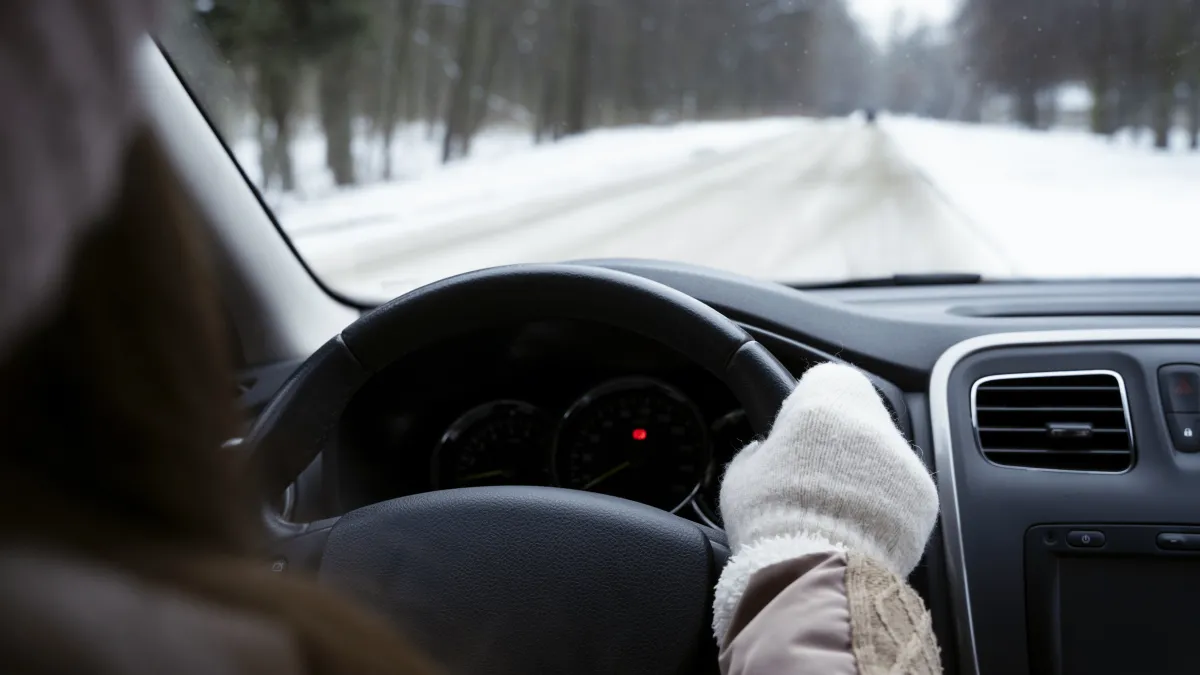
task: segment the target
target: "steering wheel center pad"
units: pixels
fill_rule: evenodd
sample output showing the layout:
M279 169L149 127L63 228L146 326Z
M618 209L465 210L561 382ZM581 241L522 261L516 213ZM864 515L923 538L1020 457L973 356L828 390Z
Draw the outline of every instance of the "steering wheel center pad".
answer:
M495 487L432 492L369 506L344 516L331 531L320 574L323 579L347 589L392 618L451 673L671 673L690 672L688 660L696 659L699 638L708 632L709 589L714 584L718 563L703 532L690 522L648 506L598 494L551 488Z

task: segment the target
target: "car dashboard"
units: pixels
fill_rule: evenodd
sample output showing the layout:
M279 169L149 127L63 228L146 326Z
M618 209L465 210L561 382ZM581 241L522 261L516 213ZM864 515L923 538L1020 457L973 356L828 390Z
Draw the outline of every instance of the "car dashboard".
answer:
M516 324L463 336L406 356L381 373L357 394L343 418L336 469L340 510L351 509L380 501L431 490L500 485L542 485L594 491L638 501L714 527L720 527L717 487L721 470L755 435L742 409L724 384L674 351L633 333L581 321L546 320ZM794 370L828 358L812 352L789 350Z
M670 351L636 335L601 326L565 321L538 321L468 335L413 354L394 364L359 393L348 410L338 463L345 508L430 490L499 485L546 485L591 490L628 498L670 511L712 519L713 469L754 436L737 404L719 380Z
M943 512L922 564L911 578L931 612L947 673L1171 673L1196 671L1186 644L1200 629L1195 607L1200 598L1200 281L1036 282L805 291L680 264L639 261L592 261L670 285L714 307L746 328L798 377L814 363L837 358L866 371L937 483ZM725 385L672 351L633 334L579 322L546 319L459 337L400 360L359 390L332 444L295 485L296 509L308 520L395 497L451 487L499 484L541 484L610 492L719 528L716 488L723 465L754 435Z

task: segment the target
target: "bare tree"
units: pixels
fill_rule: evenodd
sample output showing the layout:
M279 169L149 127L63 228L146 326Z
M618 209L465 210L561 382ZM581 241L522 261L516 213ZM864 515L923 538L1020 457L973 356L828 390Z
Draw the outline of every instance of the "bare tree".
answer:
M362 179L354 157L355 144L369 138L383 155L381 178L393 178L394 135L401 117L427 123L430 136L441 131L442 158L447 162L471 152L472 140L491 123L527 124L536 140L554 140L604 125L779 114L842 114L868 101L876 76L872 70L879 54L847 12L844 0L424 0L210 0L215 6L206 16L256 90L264 160L264 175L291 190L295 184L289 151L297 125L313 117L320 124L327 149L326 164L338 185Z

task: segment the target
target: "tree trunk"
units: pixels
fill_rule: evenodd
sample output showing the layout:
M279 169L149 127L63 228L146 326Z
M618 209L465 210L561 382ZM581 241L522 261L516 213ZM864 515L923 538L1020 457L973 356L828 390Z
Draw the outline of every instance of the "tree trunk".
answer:
M409 53L406 59L407 67L407 75L404 79L405 118L411 125L421 120L422 112L425 108L424 90L432 41L427 32L428 16L431 9L429 5L419 0L403 0L411 3L414 7L412 19L408 24L406 36ZM425 35L426 41L423 48L415 41L419 31Z
M1189 90L1187 107L1188 117L1188 126L1189 148L1193 150L1200 149L1200 70L1193 68L1189 81Z
M1162 92L1156 93L1153 118L1154 144L1155 149L1166 150L1169 146L1169 134L1171 127L1171 122L1174 106L1174 95Z
M259 98L262 109L259 115L274 127L268 146L262 149L264 160L264 184L269 185L273 177L278 177L283 191L288 192L294 191L296 187L295 175L291 159L291 117L294 99L294 84L289 66L271 62L269 58L260 61L258 70Z
M399 4L404 0L390 0L382 18L384 22L380 63L379 108L376 125L380 136L382 152L382 179L392 180L392 167L391 148L394 137L396 109L396 94L394 85L397 75L396 70L397 60L395 55L400 31Z
M591 47L593 12L590 0L574 0L570 32L568 77L566 79L564 126L563 131L565 135L579 134L586 130L591 67Z
M547 136L556 137L553 130L559 125L556 112L558 96L557 85L558 79L554 70L550 69L543 79L538 113L535 125L535 142L539 144L543 142Z
M1058 104L1055 91L1051 88L1045 92L1038 106L1038 128L1045 129L1053 128L1058 123Z
M319 86L320 119L326 142L326 163L333 176L335 184L339 186L355 184L355 165L353 151L353 116L351 101L353 90L349 71L352 65L352 53L347 49L338 49L327 57L322 65Z
M547 139L557 140L562 126L562 83L565 76L564 67L566 52L569 12L565 11L566 6L562 1L551 5L540 20L539 48L534 60L537 65L539 85L535 126L535 142L540 144Z
M1111 131L1110 113L1108 99L1109 89L1106 74L1098 71L1094 76L1091 85L1093 100L1090 118L1090 129L1093 133L1101 135L1109 135Z
M426 105L425 116L428 123L427 138L432 139L437 122L442 118L443 100L442 84L446 78L443 52L447 49L443 35L446 31L446 8L431 4L429 11L427 56L424 71L424 96Z
M1166 67L1160 70L1157 86L1155 86L1152 114L1152 126L1154 134L1154 148L1165 151L1169 146L1169 137L1173 122L1176 101L1174 88L1175 84L1174 78Z
M1154 43L1157 52L1154 61L1154 80L1152 122L1156 149L1163 150L1168 149L1170 144L1170 133L1174 124L1177 101L1176 91L1180 71L1184 64L1183 56L1191 50L1185 48L1186 44L1185 26L1193 22L1187 5L1176 2L1164 6L1159 14L1160 22L1155 33Z
M625 120L640 123L646 120L645 85L644 79L646 71L644 41L640 15L633 13L629 32L625 36L628 42L623 54L623 66L621 72L623 103L621 107Z
M391 150L399 115L399 99L400 89L398 82L407 64L410 49L412 25L417 3L413 0L392 0L384 18L388 23L385 27L382 54L380 92L380 110L378 114L378 124L383 152L383 178L390 181L393 177L392 158Z
M260 112L256 116L256 140L259 146L260 182L259 187L262 192L269 191L271 180L275 173L275 169L270 150L273 149L273 139L270 127L265 116Z
M1114 112L1111 108L1110 93L1112 88L1111 77L1112 65L1110 61L1115 47L1113 43L1113 0L1099 0L1094 8L1097 34L1094 53L1090 54L1091 72L1090 83L1093 99L1090 121L1090 128L1093 133L1104 135L1111 135L1115 129Z
M1024 86L1017 90L1016 95L1017 99L1016 116L1018 122L1024 126L1032 129L1037 128L1038 124L1039 114L1037 91L1033 86Z
M1146 93L1148 89L1140 76L1120 89L1117 108L1118 112L1118 128L1125 127L1129 129L1131 138L1135 144L1140 143L1144 122L1144 111L1147 100Z
M458 49L456 78L453 83L445 120L445 131L443 139L442 156L443 163L447 163L460 156L464 148L463 138L469 121L471 88L477 42L478 27L480 20L482 0L467 0L465 17L461 28Z
M507 8L499 7L493 4L493 10L499 14L492 19L486 54L481 62L482 70L473 91L469 119L463 140L463 155L469 154L472 140L485 121L489 110L491 88L497 65L502 55L501 48L509 27Z

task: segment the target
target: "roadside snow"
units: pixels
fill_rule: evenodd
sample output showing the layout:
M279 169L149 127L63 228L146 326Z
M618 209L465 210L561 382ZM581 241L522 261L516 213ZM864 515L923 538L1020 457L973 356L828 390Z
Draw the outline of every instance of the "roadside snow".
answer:
M322 165L324 145L319 137L306 137L296 143L297 175L302 187L300 197L267 195L286 231L320 275L342 278L382 251L416 250L426 245L446 246L446 240L457 239L465 243L516 218L533 219L536 211L551 211L564 202L599 198L609 191L617 194L637 188L648 181L673 172L683 172L788 134L806 121L791 119L765 119L756 121L692 123L663 127L632 127L599 130L551 144L532 145L527 133L493 131L480 137L470 158L443 166L437 160L437 146L417 130L407 130L398 144L396 168L403 179L331 191ZM252 153L252 167L258 160L253 145L238 150Z
M317 202L345 190L335 185L325 159L326 145L324 137L319 128L308 126L300 130L292 144L292 157L296 180L296 190L285 195L278 191L278 184L268 191L267 198L275 210L295 209L306 203ZM435 127L431 132L425 124L413 124L397 128L391 150L393 182L415 180L441 169L441 129ZM528 150L534 144L526 128L493 127L483 130L473 141L470 161L486 160ZM353 144L357 175L364 184L349 191L380 183L383 173L383 150L378 138L359 132ZM234 154L252 182L259 187L262 183L259 145L253 138L243 137L233 145Z
M470 158L442 166L439 160L440 148L436 140L425 139L423 130L414 126L400 132L393 154L398 180L333 191L323 166L324 142L318 134L306 135L294 147L302 197L275 205L284 227L293 234L351 226L419 228L435 226L445 221L578 193L606 185L655 174L716 153L731 151L796 128L796 120L767 119L758 121L682 124L666 127L632 127L599 130L551 144L534 146L526 130L490 130L475 140ZM251 153L257 167L257 150L248 143L238 153ZM369 154L368 149L360 149L359 158Z
M1158 152L1125 136L1111 142L1083 132L1063 131L1037 132L1011 128L957 124L909 118L888 118L881 122L905 156L1015 264L1017 277L1200 276L1200 153L1189 152L1176 137L1171 151Z
M598 130L554 144L534 145L525 132L497 129L479 136L469 159L442 166L437 142L416 126L399 133L393 155L394 180L338 190L330 183L319 134L303 134L294 147L299 190L286 196L267 192L282 224L317 273L345 293L384 298L444 276L491 265L610 256L681 260L775 280L831 280L906 272L973 271L996 277L1197 276L1200 235L1200 156L1178 143L1164 154L1124 136L1110 142L1079 131L1032 132L1011 128L884 117L876 127L857 119L776 119ZM364 143L357 151L362 176L379 175L378 149ZM258 164L253 146L235 148L251 172Z

